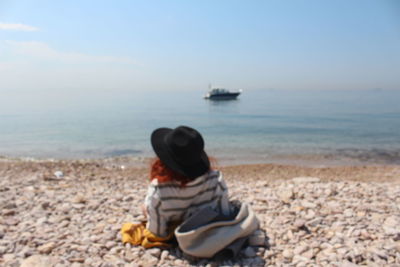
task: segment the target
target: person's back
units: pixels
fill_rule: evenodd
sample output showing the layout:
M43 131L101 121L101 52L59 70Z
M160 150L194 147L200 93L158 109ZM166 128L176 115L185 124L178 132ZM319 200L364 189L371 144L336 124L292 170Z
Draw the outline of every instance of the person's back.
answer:
M168 235L168 223L183 221L202 208L209 207L219 210L223 214L228 215L230 212L227 187L220 171L211 170L184 185L177 181L159 182L156 176L152 181L149 187L148 193L145 200L145 205L148 216L148 221L147 228L152 232L160 236L164 236Z

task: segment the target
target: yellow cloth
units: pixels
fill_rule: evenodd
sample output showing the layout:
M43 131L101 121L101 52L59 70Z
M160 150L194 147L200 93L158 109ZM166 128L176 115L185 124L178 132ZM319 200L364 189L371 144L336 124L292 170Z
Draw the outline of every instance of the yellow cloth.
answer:
M121 229L122 241L124 243L129 243L136 246L140 245L145 248L160 247L167 247L171 245L167 242L171 240L174 235L174 231L170 231L170 234L166 237L160 237L156 235L149 231L146 227L145 222L137 224L129 223L124 223Z

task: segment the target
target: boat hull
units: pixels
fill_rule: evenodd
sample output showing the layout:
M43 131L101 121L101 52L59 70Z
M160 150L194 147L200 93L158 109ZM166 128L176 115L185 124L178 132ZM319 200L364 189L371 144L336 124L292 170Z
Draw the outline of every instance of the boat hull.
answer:
M228 93L224 94L210 95L206 95L205 98L211 100L232 100L237 99L237 98L240 94L240 92L236 92L238 93Z

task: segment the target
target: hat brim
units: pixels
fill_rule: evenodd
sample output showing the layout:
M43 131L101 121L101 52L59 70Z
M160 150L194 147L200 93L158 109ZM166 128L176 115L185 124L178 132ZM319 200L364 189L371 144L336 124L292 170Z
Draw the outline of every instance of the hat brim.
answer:
M151 138L151 142L153 149L156 154L165 165L172 170L180 174L190 178L196 178L206 173L210 168L210 164L209 159L207 155L204 150L200 153L199 161L192 165L183 165L178 163L170 153L167 145L165 141L165 136L173 130L169 128L160 128L152 132Z

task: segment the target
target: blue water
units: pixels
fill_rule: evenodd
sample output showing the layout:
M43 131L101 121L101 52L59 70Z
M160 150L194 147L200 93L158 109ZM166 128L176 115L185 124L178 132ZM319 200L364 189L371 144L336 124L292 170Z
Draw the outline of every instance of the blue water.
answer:
M188 125L197 129L203 134L206 144L206 151L215 157L238 162L272 162L277 159L309 157L317 156L328 160L355 159L362 161L382 163L400 163L400 91L370 90L361 91L349 90L331 91L247 90L235 101L211 101L202 99L203 91L147 92L131 90L99 91L95 90L77 91L47 91L43 90L38 92L12 91L4 93L0 100L0 155L16 157L61 158L96 158L128 155L149 157L153 155L149 141L149 137L153 129L160 127L175 127L179 125Z

